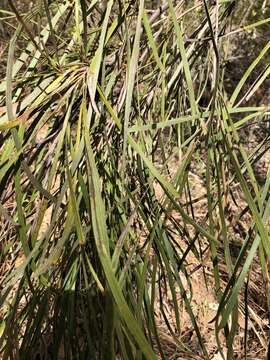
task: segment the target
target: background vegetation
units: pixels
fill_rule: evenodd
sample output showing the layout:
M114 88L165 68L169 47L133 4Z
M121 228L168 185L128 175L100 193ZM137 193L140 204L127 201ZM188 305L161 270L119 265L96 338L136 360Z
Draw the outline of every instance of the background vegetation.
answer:
M214 1L153 1L41 0L31 5L9 0L1 5L2 62L3 80L0 84L0 174L1 303L0 346L3 359L220 359L264 359L267 350L268 322L270 305L268 263L270 257L269 226L269 76L268 2Z

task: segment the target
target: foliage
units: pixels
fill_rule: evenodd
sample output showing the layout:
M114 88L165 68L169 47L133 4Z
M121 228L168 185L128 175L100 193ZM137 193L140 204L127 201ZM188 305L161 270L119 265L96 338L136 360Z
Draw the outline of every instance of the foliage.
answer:
M269 176L262 186L257 182L252 165L269 147L269 134L251 153L247 153L239 138L241 129L269 116L269 109L265 106L250 106L250 101L269 74L268 65L246 91L242 90L254 70L269 53L268 42L229 95L225 90L226 60L231 38L230 20L236 6L235 1L200 2L189 8L185 3L169 0L151 10L151 2L142 0L133 2L85 0L52 1L42 0L26 15L21 15L11 0L9 10L17 15L18 28L10 42L6 78L0 85L0 105L5 106L0 119L1 152L0 163L1 260L3 265L1 303L3 316L0 345L4 359L35 357L37 353L54 358L91 358L155 359L157 354L166 359L155 314L158 306L171 335L191 358L196 354L177 339L181 331L181 309L178 293L189 315L200 346L196 353L206 359L211 357L200 329L192 303L192 284L188 261L190 255L202 264L209 250L215 293L219 306L214 320L218 351L224 354L220 336L225 335L228 360L232 359L239 312L238 300L247 278L251 264L258 251L262 272L266 276L266 263L270 257L269 232L266 225L269 215ZM236 259L232 255L231 245L235 242L228 221L229 208L238 191L246 204L245 212L250 214L251 222L241 243L241 249ZM203 220L193 211L198 197L192 193L190 175L197 170L205 182L206 209ZM175 317L175 328L167 321L161 294L170 293ZM19 40L28 42L16 60L16 45ZM224 288L221 279L221 266L224 261L228 280ZM196 28L188 26L191 17L202 17Z

